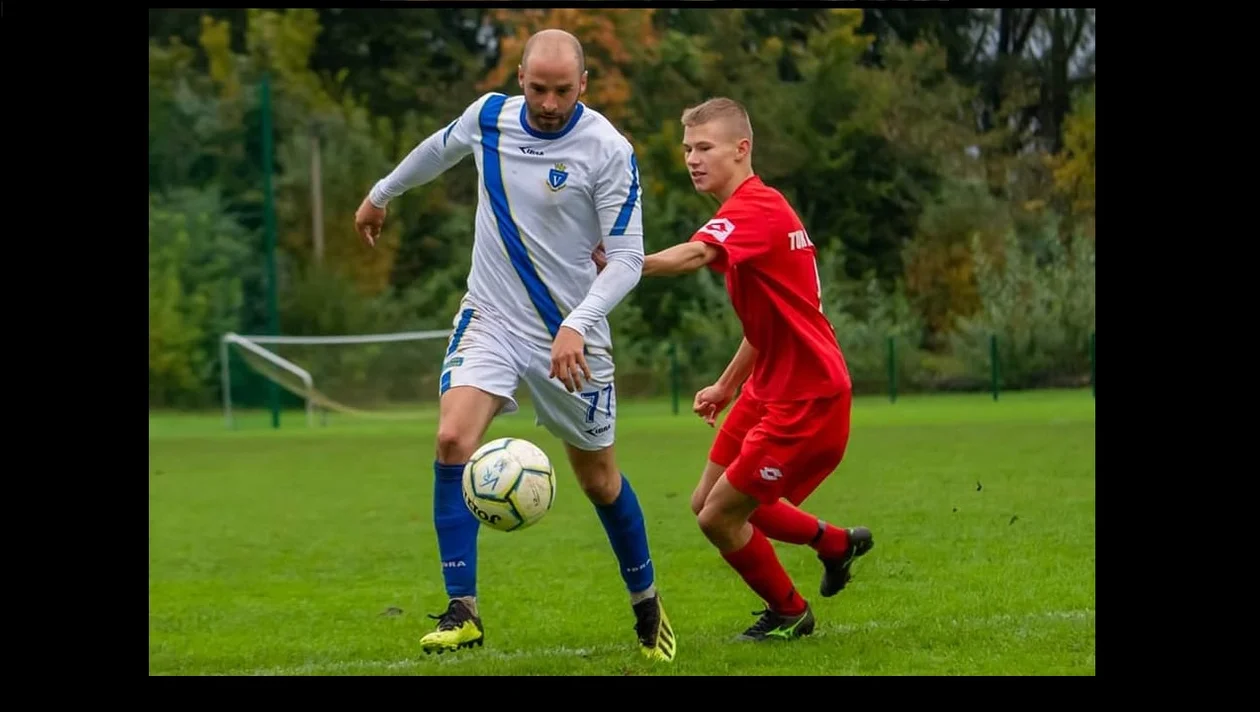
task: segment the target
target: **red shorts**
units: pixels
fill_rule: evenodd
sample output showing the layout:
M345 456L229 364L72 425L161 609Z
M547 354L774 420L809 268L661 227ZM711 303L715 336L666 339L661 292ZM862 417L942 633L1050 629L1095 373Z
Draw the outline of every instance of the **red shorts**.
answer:
M847 392L833 397L799 401L763 401L741 395L723 422L710 451L710 461L726 468L725 476L736 489L766 504L785 498L795 505L800 505L841 463L848 443L850 428L851 394Z

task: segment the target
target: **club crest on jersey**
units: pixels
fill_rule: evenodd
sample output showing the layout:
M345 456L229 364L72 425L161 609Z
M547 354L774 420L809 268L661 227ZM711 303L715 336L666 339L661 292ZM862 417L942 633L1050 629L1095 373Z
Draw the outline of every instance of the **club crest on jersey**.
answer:
M565 187L569 174L564 163L556 163L549 171L547 179L547 185L553 191L558 191Z

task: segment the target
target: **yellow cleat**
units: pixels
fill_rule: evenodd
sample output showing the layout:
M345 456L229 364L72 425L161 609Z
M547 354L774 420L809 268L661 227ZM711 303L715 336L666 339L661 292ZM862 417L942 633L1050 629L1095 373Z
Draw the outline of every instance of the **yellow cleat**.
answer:
M439 621L436 630L424 636L420 642L422 650L427 654L435 652L441 654L484 644L484 635L480 618L474 615L466 603L454 598L449 604L446 613L428 616Z
M642 654L652 660L670 662L674 659L676 650L676 639L674 631L661 604L659 593L651 598L637 603L633 607L636 618L635 628Z

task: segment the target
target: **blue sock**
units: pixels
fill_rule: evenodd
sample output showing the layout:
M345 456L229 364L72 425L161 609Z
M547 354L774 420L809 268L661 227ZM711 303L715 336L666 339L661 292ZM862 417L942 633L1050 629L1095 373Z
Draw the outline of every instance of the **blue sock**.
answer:
M633 594L647 590L654 582L654 569L651 561L643 513L629 480L622 473L622 482L619 496L612 504L605 506L596 505L595 509L605 529L619 564L619 570L628 590Z
M481 524L467 508L463 501L461 482L464 464L442 464L435 461L434 518L446 591L450 598L476 595L477 538Z

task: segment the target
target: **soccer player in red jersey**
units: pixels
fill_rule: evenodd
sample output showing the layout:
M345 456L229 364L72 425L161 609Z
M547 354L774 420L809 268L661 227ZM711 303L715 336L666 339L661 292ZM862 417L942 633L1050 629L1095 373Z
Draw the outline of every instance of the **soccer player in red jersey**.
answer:
M781 193L763 183L751 166L752 128L745 108L733 100L718 97L683 112L685 161L696 189L721 201L719 211L686 242L645 257L643 276L672 276L707 267L725 275L726 287L746 337L719 381L697 393L692 409L712 426L742 385L739 398L714 440L708 463L691 501L701 529L729 564L767 604L758 621L740 637L753 640L796 637L811 634L816 623L810 605L797 591L767 538L814 547L825 568L819 594L832 597L850 581L852 562L874 546L867 527L839 528L797 508L841 462L850 436L851 380L833 328L823 312L815 248L796 213Z

